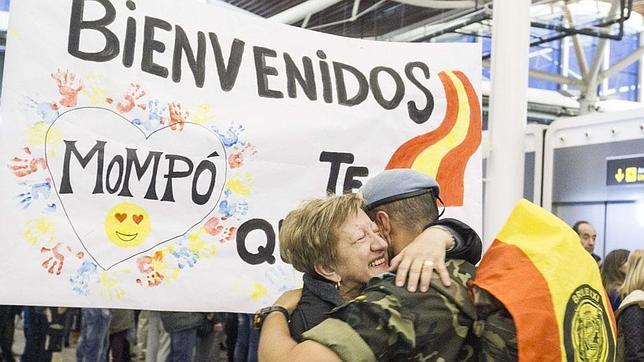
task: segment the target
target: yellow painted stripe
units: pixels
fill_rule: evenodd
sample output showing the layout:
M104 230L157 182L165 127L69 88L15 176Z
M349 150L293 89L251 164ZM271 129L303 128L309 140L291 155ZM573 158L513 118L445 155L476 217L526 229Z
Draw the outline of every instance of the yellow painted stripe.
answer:
M456 121L451 131L441 140L421 152L413 163L411 168L425 174L436 176L441 161L448 152L464 141L469 127L470 119L470 109L467 94L464 86L460 80L453 72L445 71L444 73L450 78L456 89L458 100L458 112Z
M497 237L499 241L519 247L524 252L546 280L550 289L555 312L562 338L561 342L562 360L566 360L565 347L563 343L563 324L567 302L574 289L581 284L588 284L598 291L603 291L599 270L594 259L583 248L576 233L564 222L549 212L525 200L521 200L517 205L503 228ZM611 308L603 297L606 312Z

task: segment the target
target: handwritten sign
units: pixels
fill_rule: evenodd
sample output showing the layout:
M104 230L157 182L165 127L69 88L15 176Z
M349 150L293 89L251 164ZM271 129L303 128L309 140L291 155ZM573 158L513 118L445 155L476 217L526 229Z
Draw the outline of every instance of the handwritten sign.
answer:
M5 68L0 129L2 203L0 209L3 254L0 304L94 306L168 310L235 311L251 312L273 300L279 293L298 285L301 277L279 259L279 221L305 198L358 190L369 178L386 168L413 168L437 178L449 216L463 219L479 231L481 226L479 48L476 44L408 44L362 41L322 34L225 11L211 6L166 0L113 1L109 0L23 0L12 3Z

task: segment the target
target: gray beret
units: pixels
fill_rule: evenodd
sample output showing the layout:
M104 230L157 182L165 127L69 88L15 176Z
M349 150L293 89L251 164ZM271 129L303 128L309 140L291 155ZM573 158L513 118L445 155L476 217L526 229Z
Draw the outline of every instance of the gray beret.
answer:
M411 169L392 169L383 171L368 181L361 190L366 203L366 209L369 210L387 203L416 196L427 192L431 190L437 199L439 196L439 186L433 177Z

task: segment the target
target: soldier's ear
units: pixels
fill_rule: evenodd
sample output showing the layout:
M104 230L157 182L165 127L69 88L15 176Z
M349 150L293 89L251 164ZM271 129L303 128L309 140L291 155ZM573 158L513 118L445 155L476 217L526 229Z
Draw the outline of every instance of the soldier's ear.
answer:
M327 265L317 264L316 262L315 266L315 270L317 274L334 283L338 283L342 280L341 279L340 275L336 272L335 268Z
M388 236L391 232L391 220L388 215L385 211L379 210L375 215L374 220L378 226L379 226L380 230L383 234Z

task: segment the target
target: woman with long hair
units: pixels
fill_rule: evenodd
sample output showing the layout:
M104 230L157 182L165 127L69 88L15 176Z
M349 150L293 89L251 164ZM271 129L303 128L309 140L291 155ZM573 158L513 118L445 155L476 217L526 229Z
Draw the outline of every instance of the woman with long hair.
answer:
M621 302L618 290L624 282L627 265L627 260L630 252L625 249L616 249L607 254L601 269L601 277L604 288L608 294L613 311L616 311Z
M618 322L618 347L617 349L619 361L644 361L644 250L640 249L632 252L627 261L628 267L623 285L619 290L620 294L623 298L622 302L616 313L616 317Z

